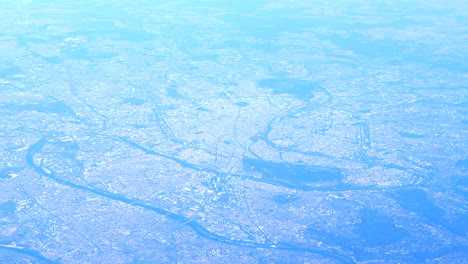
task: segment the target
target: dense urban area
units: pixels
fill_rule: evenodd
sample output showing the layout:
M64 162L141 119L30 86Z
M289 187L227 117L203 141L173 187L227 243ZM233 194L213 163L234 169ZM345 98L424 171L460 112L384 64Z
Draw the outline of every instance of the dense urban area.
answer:
M0 47L0 263L416 263L468 263L468 188L466 72L466 4L413 1L404 4L372 4L360 1L329 3L293 1L238 3L178 1L156 4L151 1L86 1L81 4L59 1L19 1L13 5L1 2Z

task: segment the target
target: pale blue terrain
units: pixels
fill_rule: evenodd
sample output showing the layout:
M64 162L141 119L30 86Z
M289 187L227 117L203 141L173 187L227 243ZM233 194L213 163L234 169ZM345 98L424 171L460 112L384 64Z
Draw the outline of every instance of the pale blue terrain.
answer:
M464 1L358 1L144 1L0 1L0 263L113 263L321 263L468 263L467 56L468 4Z

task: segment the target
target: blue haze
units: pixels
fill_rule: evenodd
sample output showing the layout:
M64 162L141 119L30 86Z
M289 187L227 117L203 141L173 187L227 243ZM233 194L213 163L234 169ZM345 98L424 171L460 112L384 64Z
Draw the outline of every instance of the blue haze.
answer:
M468 263L467 56L467 3L463 1L284 1L148 1L70 1L0 1L0 263L434 263Z

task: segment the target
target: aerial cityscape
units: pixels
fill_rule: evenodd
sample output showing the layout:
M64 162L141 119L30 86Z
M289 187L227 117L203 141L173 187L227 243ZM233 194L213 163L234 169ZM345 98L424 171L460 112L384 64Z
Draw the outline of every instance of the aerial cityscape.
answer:
M433 1L263 1L51 1L0 1L0 263L345 263L468 263L467 53L466 38L468 3Z

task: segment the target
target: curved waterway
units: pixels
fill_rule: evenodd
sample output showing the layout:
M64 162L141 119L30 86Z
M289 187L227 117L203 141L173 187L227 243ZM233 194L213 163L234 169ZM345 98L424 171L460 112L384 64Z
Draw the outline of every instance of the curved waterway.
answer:
M51 264L58 263L44 257L37 252L29 249L18 247L0 245L0 249L12 252L13 253L21 255L21 259L34 259L35 263L40 263ZM5 254L2 254L0 250L0 252L1 256L0 261L9 261L13 259L8 259L8 256L5 256ZM16 255L15 258L17 258ZM13 262L8 262L11 263Z
M121 202L133 207L137 207L154 212L160 215L189 227L198 235L203 238L217 242L241 247L252 248L261 248L275 250L284 250L291 251L312 253L331 258L336 260L341 263L355 263L352 259L348 257L333 251L329 251L303 246L299 246L286 243L259 243L251 241L231 239L227 237L216 234L210 231L202 225L192 219L182 215L174 213L168 210L160 208L138 199L130 198L122 194L110 192L102 189L93 188L74 183L68 180L64 180L48 169L44 169L42 165L35 162L35 155L41 153L44 146L55 138L55 136L47 136L30 146L27 152L26 159L29 165L38 173L49 178L59 184L77 189L116 201ZM143 147L126 139L120 137L106 136L109 139L122 142L132 147L148 154L157 155L177 162L192 169L197 170L209 171L213 172L213 170L203 168L197 165L191 164L176 158L161 154Z

